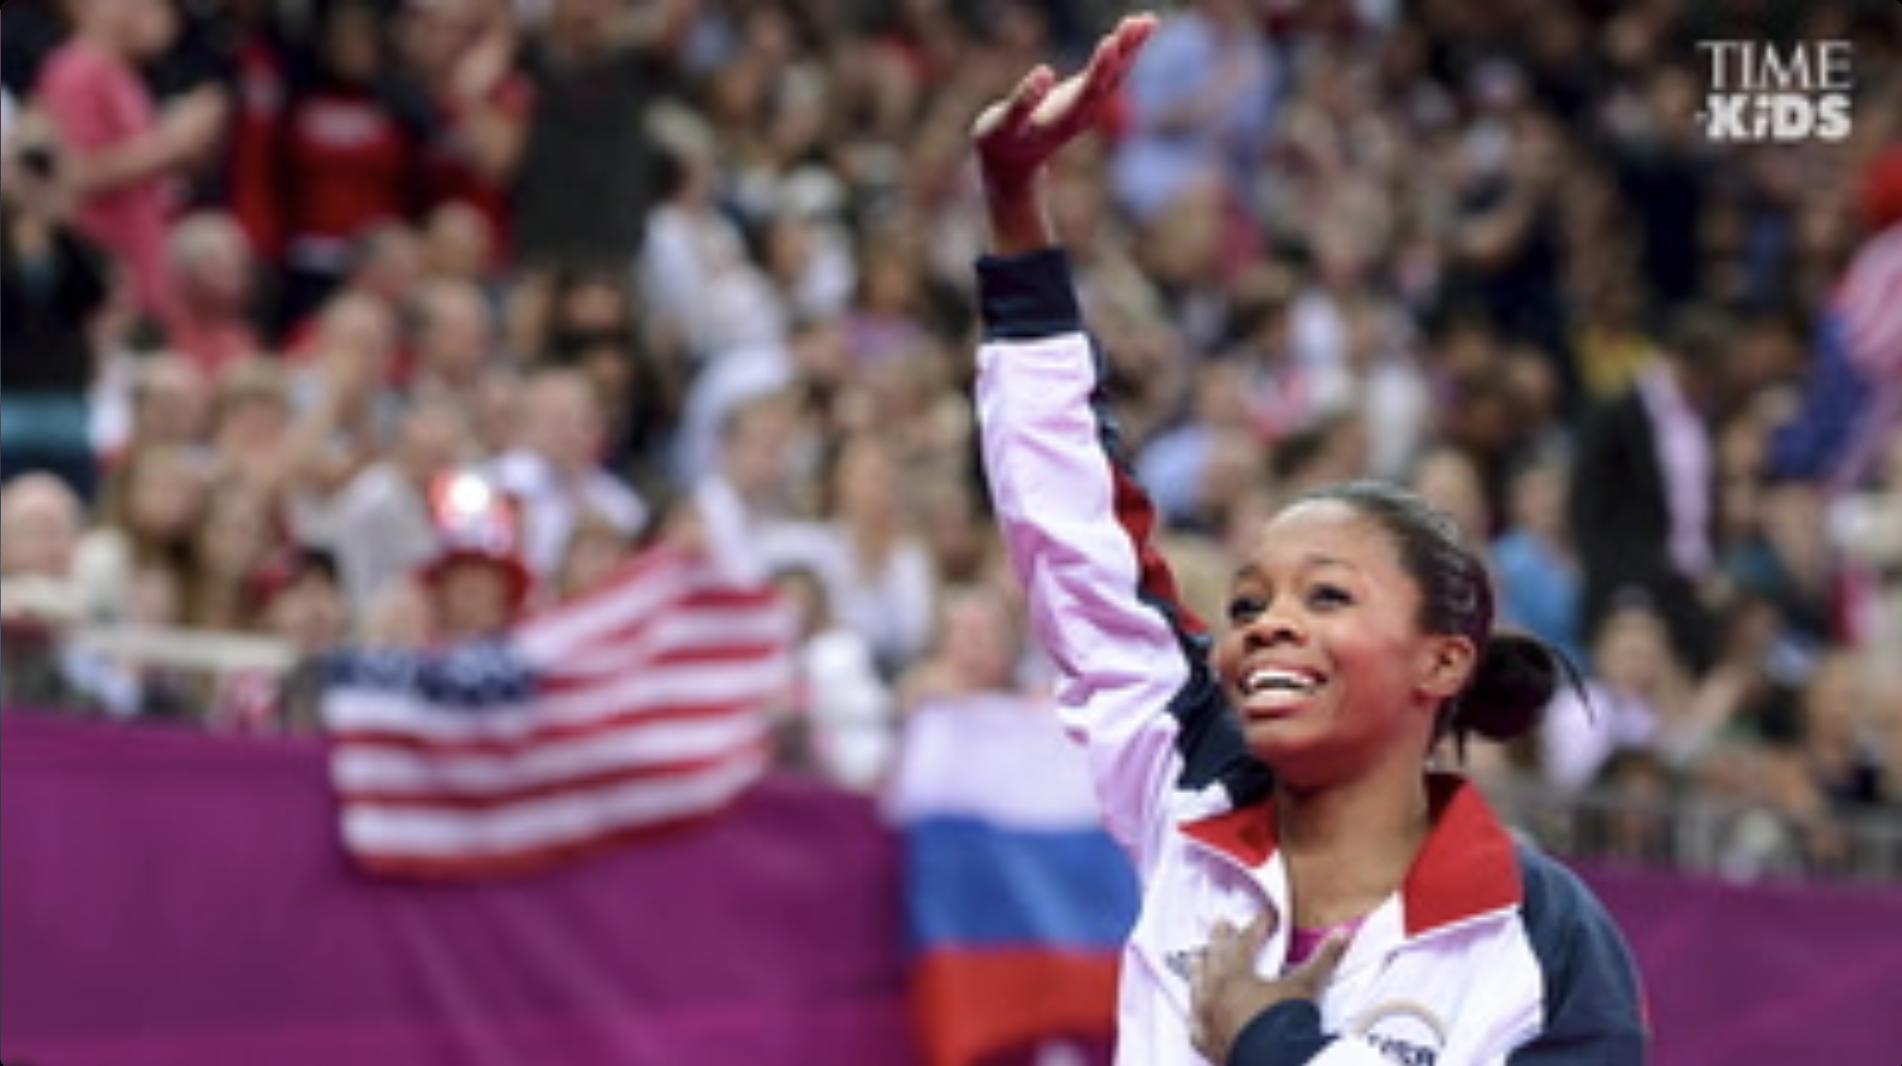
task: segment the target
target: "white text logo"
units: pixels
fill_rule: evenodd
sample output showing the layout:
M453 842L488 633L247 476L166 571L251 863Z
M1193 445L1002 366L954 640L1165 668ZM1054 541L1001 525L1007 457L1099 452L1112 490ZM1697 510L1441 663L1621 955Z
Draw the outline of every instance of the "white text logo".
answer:
M1708 138L1715 141L1791 143L1810 140L1841 141L1849 135L1852 125L1850 106L1852 50L1849 41L1808 42L1781 46L1769 42L1719 40L1699 42L1698 48L1707 55L1708 91L1699 119Z

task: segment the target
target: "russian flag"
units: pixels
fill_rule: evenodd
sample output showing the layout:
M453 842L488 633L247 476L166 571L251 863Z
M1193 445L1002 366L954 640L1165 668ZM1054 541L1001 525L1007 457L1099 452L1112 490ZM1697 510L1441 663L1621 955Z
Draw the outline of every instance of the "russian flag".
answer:
M1084 751L1066 737L1050 705L1020 696L992 692L931 701L912 710L886 801L904 840L909 931L914 954L912 998L928 1060L935 1066L963 1066L1026 1050L1052 1037L1106 1044L1114 1035L1118 959L1139 904L1139 887L1127 858L1102 827Z

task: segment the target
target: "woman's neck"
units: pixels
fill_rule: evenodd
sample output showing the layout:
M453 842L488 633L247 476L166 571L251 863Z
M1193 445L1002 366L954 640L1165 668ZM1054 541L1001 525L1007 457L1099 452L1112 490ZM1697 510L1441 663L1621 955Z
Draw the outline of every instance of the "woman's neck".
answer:
M1305 928L1329 926L1365 915L1392 894L1403 881L1428 832L1431 817L1424 776L1416 773L1410 780L1393 775L1374 775L1354 782L1315 789L1281 787L1276 796L1277 837L1288 868L1292 890L1294 926Z

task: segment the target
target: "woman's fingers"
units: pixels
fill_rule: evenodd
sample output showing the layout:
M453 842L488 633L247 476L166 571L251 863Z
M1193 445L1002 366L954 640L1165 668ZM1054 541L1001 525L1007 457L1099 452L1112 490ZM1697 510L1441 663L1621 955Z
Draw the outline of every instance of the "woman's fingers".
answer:
M1310 958L1283 979L1303 998L1318 999L1320 991L1328 984L1344 956L1351 941L1351 934L1337 930L1328 935Z
M1264 909L1255 915L1240 933L1250 957L1258 953L1265 944L1277 925L1277 915L1272 909Z
M1078 129L1094 120L1102 102L1117 91L1155 26L1154 16L1141 15L1125 17L1112 32L1100 40L1085 69L1078 77L1079 84L1065 116L1071 129Z
M1102 102L1115 92L1154 27L1154 18L1146 15L1128 17L1100 41L1085 69L1060 82L1048 66L1040 65L1029 72L1005 99L986 108L974 124L973 132L988 166L1006 172L1035 168L1067 142L1096 121Z
M1153 15L1142 14L1125 17L1111 33L1098 46L1092 57L1090 68L1095 75L1108 80L1111 87L1120 82L1155 29L1157 21Z
M1022 79L1010 95L1002 119L1002 127L1015 128L1022 126L1029 117L1034 114L1056 82L1055 74L1047 65L1039 64Z
M1207 947L1197 955L1196 973L1207 971L1213 979L1231 974L1252 973L1255 961L1276 925L1276 916L1270 909L1257 913L1245 926L1238 927L1226 919L1217 919L1211 927Z

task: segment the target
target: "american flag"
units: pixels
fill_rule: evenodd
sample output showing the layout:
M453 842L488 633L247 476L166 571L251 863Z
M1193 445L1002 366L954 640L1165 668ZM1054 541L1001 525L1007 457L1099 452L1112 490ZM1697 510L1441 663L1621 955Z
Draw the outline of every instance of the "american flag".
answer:
M1857 252L1834 296L1833 310L1840 319L1847 356L1870 389L1858 429L1851 439L1833 477L1839 489L1855 484L1881 464L1884 450L1895 434L1902 431L1902 222L1897 222L1868 240Z
M579 600L527 619L497 638L424 651L364 651L336 656L322 711L333 742L332 779L340 800L344 846L361 866L378 873L441 877L477 876L526 870L719 811L761 776L771 757L770 706L788 683L792 617L767 585L734 587L697 556L666 547L642 554L601 588Z
M1902 223L1896 223L1872 238L1857 252L1835 296L1835 306L1843 321L1846 342L1853 361L1870 382L1892 382L1902 378Z

